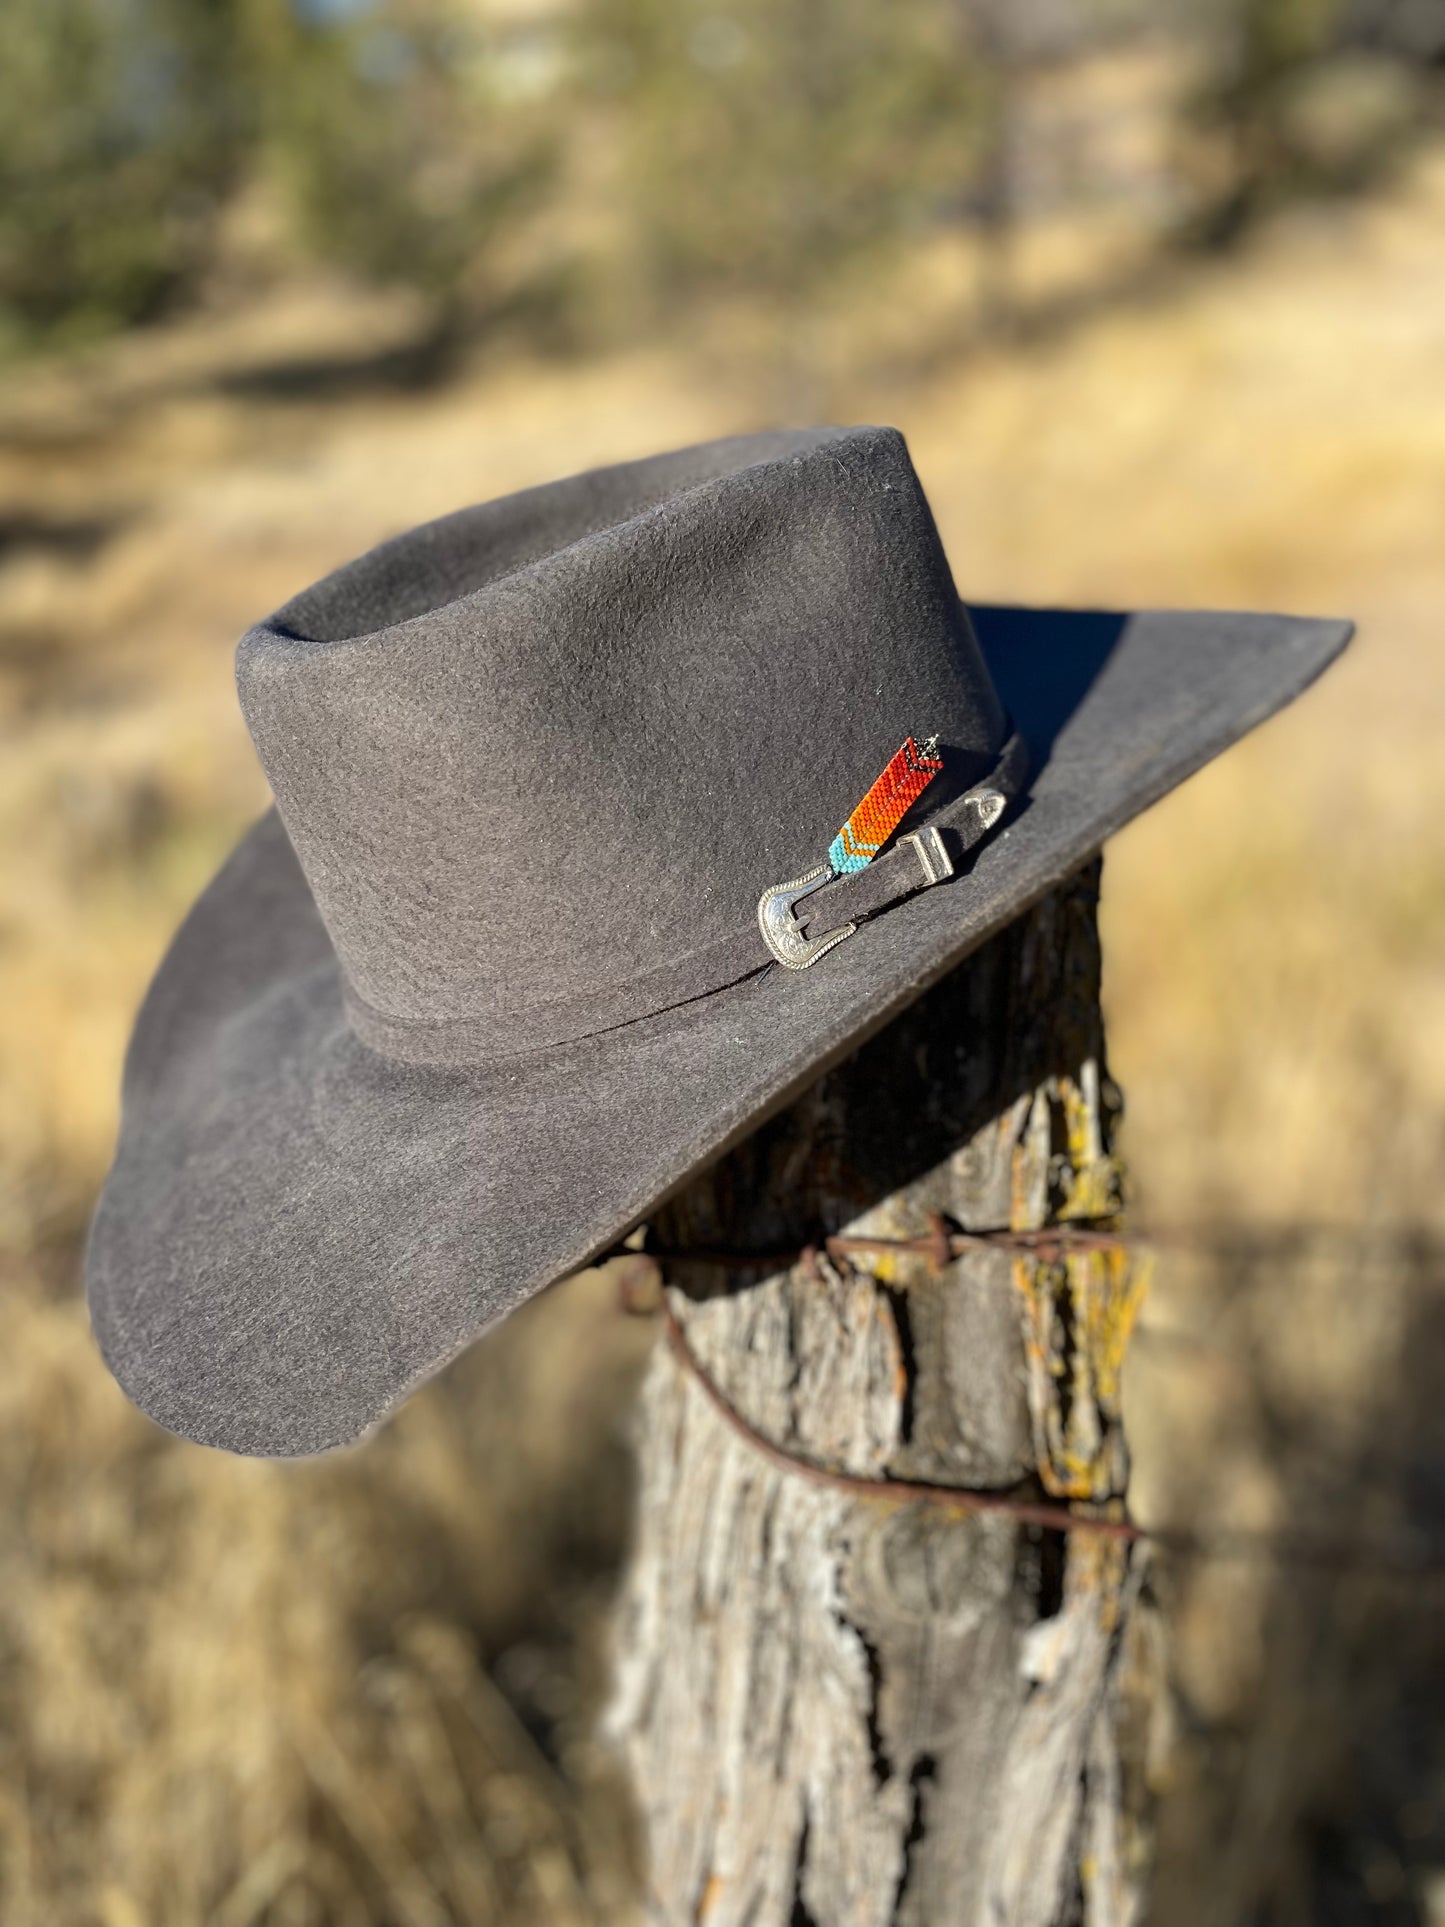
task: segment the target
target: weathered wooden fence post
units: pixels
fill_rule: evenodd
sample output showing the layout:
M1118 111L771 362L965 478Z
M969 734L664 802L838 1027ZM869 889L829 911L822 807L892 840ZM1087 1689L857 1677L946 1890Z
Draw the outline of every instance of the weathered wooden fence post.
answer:
M1108 1502L1125 1491L1118 1377L1138 1287L1119 1250L1071 1251L1054 1262L983 1248L939 1270L920 1258L803 1259L784 1271L667 1265L668 1302L695 1366L660 1344L640 1403L637 1535L615 1625L615 1678L607 1728L629 1769L647 1856L650 1917L671 1927L858 1927L1129 1922L1138 1912L1137 1852L1122 1798L1116 1679L1139 1553L1121 1540L846 1492L775 1461L721 1412L707 1382L759 1433L797 1457L866 1477L1001 1487L1032 1477L1042 1492ZM650 1236L661 1247L779 1249L843 1229L880 1238L919 1235L939 1212L962 1228L1027 1227L1113 1216L1120 1177L1109 1147L1117 1102L1102 1066L1096 864L1045 899L658 1215Z

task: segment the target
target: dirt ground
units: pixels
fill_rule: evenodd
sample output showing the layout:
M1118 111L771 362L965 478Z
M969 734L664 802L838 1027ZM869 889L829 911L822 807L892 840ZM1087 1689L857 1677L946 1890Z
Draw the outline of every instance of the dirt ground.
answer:
M119 1062L136 1001L176 919L265 795L234 701L229 652L246 622L380 535L462 503L598 462L799 415L895 422L907 432L966 598L1128 606L1157 601L1354 615L1360 640L1323 685L1120 837L1105 860L1105 992L1140 1224L1193 1228L1195 1251L1164 1244L1130 1372L1137 1510L1146 1521L1326 1531L1361 1550L1350 1571L1256 1561L1157 1562L1172 1687L1156 1735L1161 1848L1156 1918L1170 1926L1445 1921L1445 1653L1439 1582L1390 1570L1391 1553L1441 1541L1445 1340L1445 756L1445 151L1431 151L1382 199L1284 217L1232 261L1175 267L986 350L954 348L947 318L957 264L919 258L927 350L900 351L880 303L819 321L809 362L770 353L762 320L734 315L672 345L571 363L494 352L428 382L416 378L406 306L316 288L130 341L77 365L14 371L0 389L0 1386L0 1916L8 1927L196 1927L625 1921L631 1876L625 1811L586 1735L602 1672L597 1629L627 1524L626 1406L652 1337L587 1276L545 1297L359 1449L320 1464L244 1464L167 1440L127 1407L93 1352L78 1295L78 1244L112 1141Z

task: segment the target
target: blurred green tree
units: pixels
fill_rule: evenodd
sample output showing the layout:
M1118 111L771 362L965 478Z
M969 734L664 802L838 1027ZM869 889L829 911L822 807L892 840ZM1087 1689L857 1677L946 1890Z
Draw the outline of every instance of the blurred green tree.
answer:
M1213 0L1205 15L1206 55L1200 83L1186 104L1186 123L1213 145L1213 160L1207 160L1191 234L1211 246L1230 243L1262 212L1289 194L1352 191L1368 184L1402 151L1423 120L1428 98L1421 77L1445 47L1445 10L1434 0L1415 8L1390 7L1387 0ZM1436 39L1425 30L1433 18Z
M210 244L216 208L232 187L249 143L251 115L237 69L235 8L226 0L7 0L0 12L0 328L11 334L54 332L81 334L146 317L196 271Z
M510 223L537 208L555 174L563 130L549 104L511 98L499 83L495 46L481 15L438 0L397 0L388 6L312 0L310 7L272 16L264 66L274 78L265 124L266 159L310 251L374 282L413 285L432 299L443 328L487 311L499 297L492 261Z
M799 295L883 240L917 232L938 219L970 180L982 135L983 71L968 58L967 8L951 0L681 0L584 0L579 12L582 70L596 98L616 110L623 147L622 182L639 274L661 307L703 289L746 288L785 298Z
M0 11L0 340L73 339L146 318L195 286L214 258L225 203L246 181L269 178L302 251L370 279L414 285L432 300L444 325L494 296L487 270L498 234L545 190L559 144L555 119L500 88L482 18L451 0L6 0Z

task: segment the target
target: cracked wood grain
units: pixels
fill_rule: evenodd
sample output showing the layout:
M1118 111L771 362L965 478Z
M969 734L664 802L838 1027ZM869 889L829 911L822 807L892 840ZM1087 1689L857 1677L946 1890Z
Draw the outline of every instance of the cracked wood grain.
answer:
M1095 1535L1044 1533L1005 1517L965 1517L836 1492L774 1465L725 1423L667 1347L657 1349L638 1411L639 1492L635 1541L616 1616L609 1736L628 1769L644 1840L651 1920L714 1927L936 1927L1124 1927L1138 1917L1144 1833L1121 1744L1119 1676L1141 1553ZM911 1238L939 1211L965 1228L1032 1227L1117 1211L1121 1177L1110 1146L1118 1099L1102 1067L1096 863L1045 899L660 1213L653 1232L666 1247L790 1248L829 1232ZM1042 1492L1105 1502L1122 1497L1127 1475L1118 1386L1139 1280L1119 1252L1083 1252L1055 1262L981 1249L936 1273L916 1254L804 1261L760 1281L694 1263L671 1272L670 1300L698 1363L756 1431L805 1457L860 1476L1006 1485L1030 1476Z

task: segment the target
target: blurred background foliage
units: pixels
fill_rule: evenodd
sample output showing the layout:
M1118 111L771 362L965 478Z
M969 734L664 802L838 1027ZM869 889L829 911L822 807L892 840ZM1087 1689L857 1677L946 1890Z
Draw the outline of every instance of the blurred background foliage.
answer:
M1030 78L1105 45L1166 41L1183 51L1174 106L1177 143L1152 190L1168 205L1167 240L1227 241L1282 195L1359 188L1396 157L1438 109L1445 26L1441 0L1095 0L602 0L9 0L0 17L0 340L13 351L91 337L184 304L235 295L237 273L266 276L306 258L425 296L439 332L476 331L516 306L573 345L645 317L671 325L688 301L732 288L788 300L920 233L973 224L996 235L1026 211L1036 182L1019 103Z
M964 11L952 0L908 0L894 9L863 0L802 0L798 5L746 0L726 9L673 4L671 0L596 0L579 15L582 84L595 107L621 121L624 139L620 187L631 217L622 244L635 254L659 312L714 289L756 289L787 300L879 243L911 237L952 216L982 151L987 89Z

